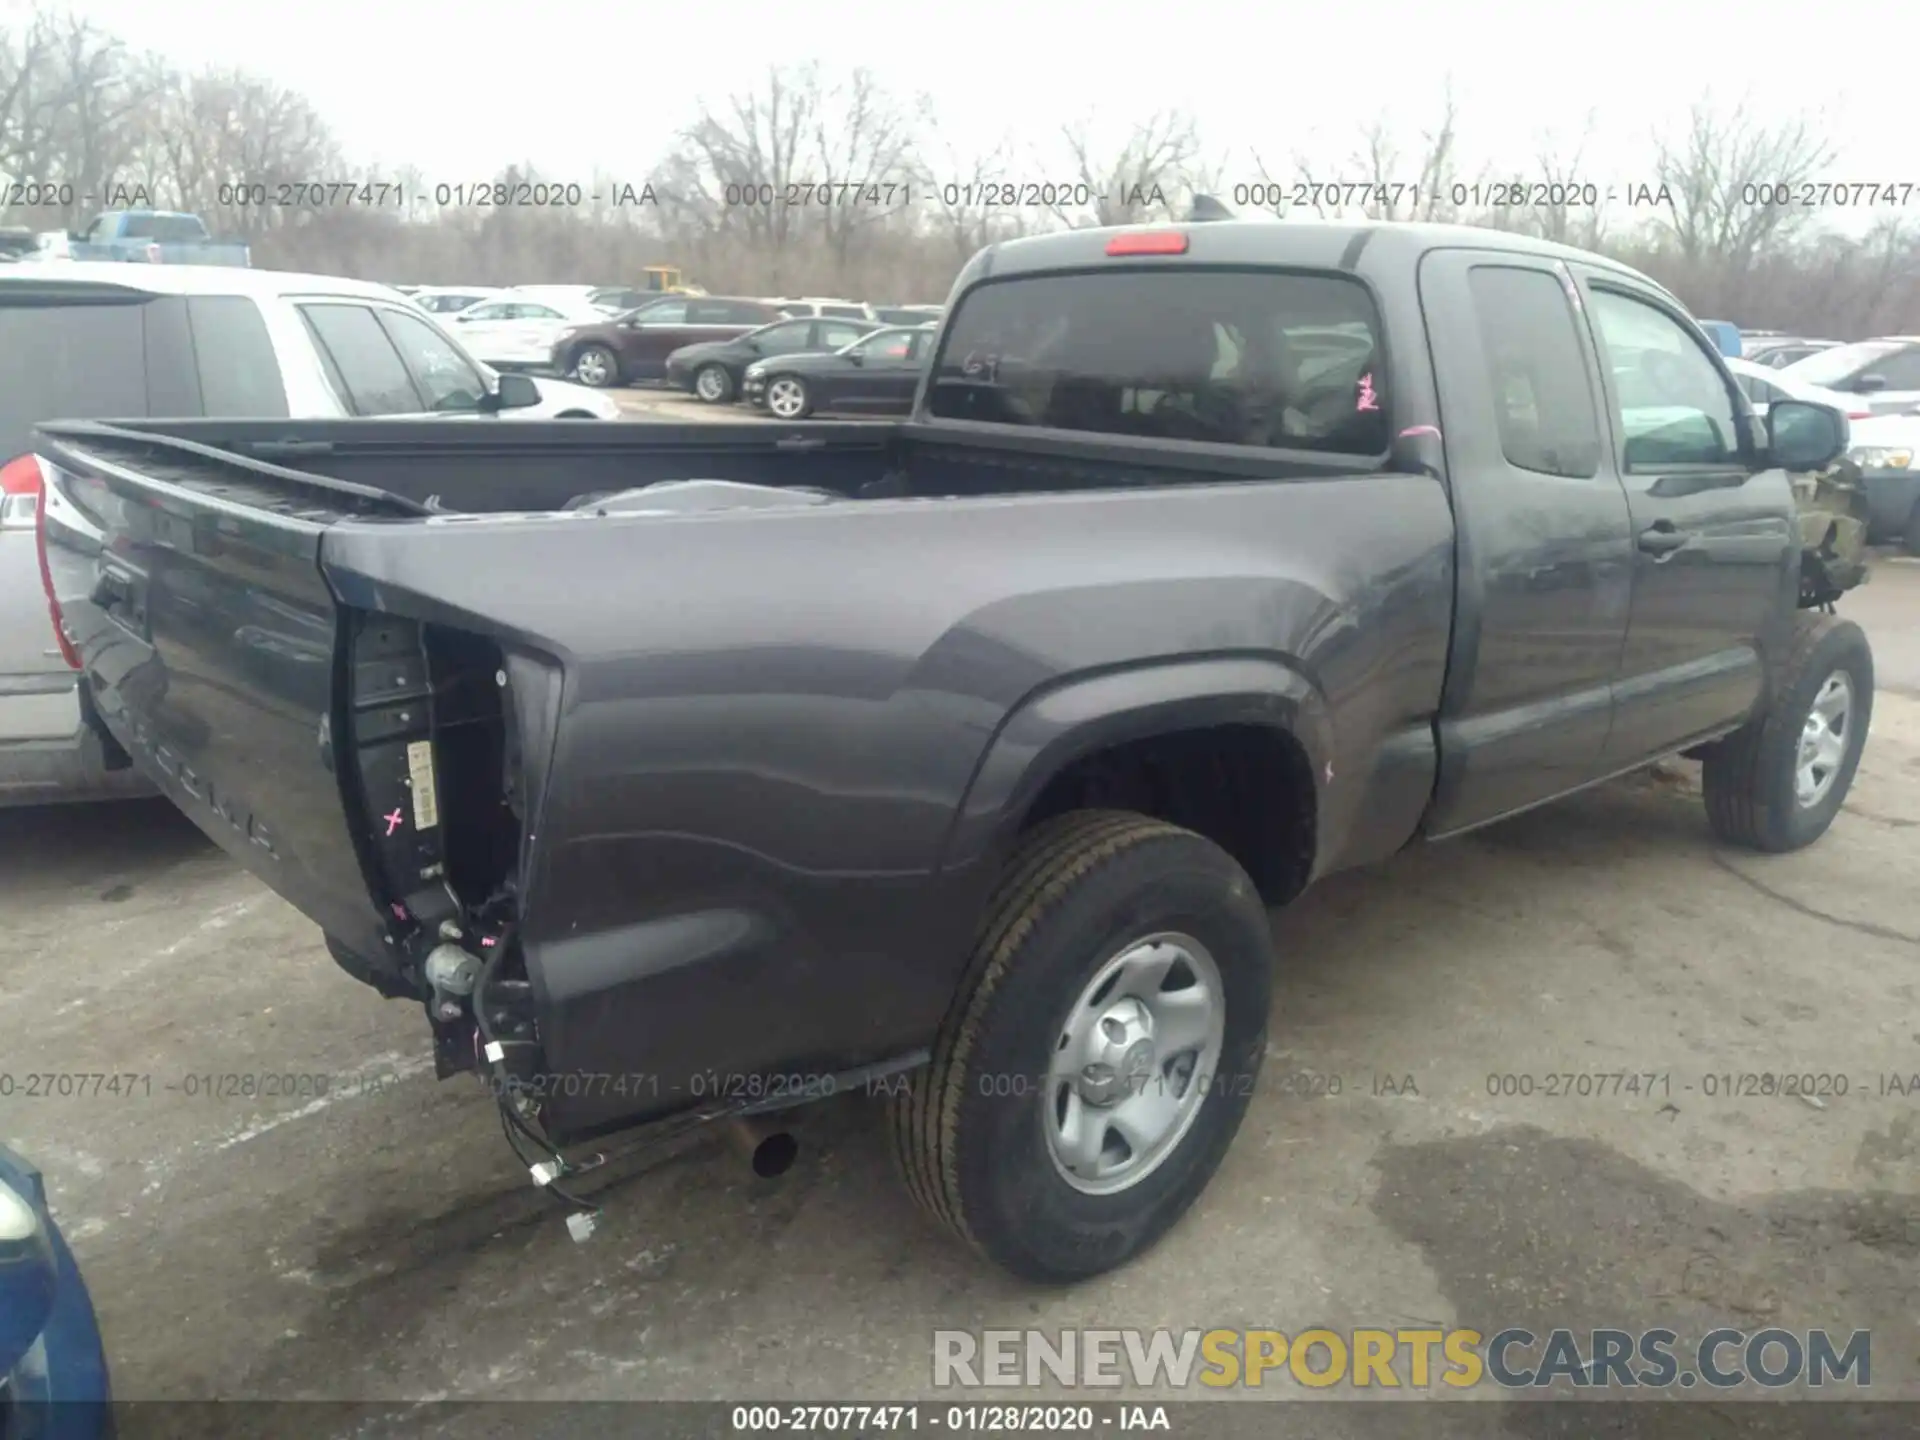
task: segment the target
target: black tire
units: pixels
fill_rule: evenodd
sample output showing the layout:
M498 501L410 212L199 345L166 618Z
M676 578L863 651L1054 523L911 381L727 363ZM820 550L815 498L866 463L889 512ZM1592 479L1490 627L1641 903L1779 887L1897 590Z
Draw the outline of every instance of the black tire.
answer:
M1212 841L1167 823L1127 812L1082 810L1040 825L1023 840L986 912L973 953L936 1043L931 1062L891 1104L889 1135L907 1186L921 1206L979 1253L1023 1279L1053 1284L1081 1279L1120 1266L1161 1238L1205 1188L1239 1128L1265 1053L1273 950L1266 911L1245 871ZM1168 929L1192 935L1209 949L1219 971L1224 1008L1221 1055L1202 1101L1188 1126L1157 1165L1117 1193L1090 1194L1068 1183L1048 1150L1042 1086L990 1085L998 1077L1036 1077L1046 1071L1066 1015L1102 964L1131 940Z
M733 376L723 364L711 363L700 368L694 376L694 395L706 403L717 404L728 403L735 397L736 387Z
M1781 853L1804 848L1825 833L1846 798L1863 752L1872 712L1874 677L1871 649L1864 633L1856 623L1823 613L1801 612L1794 641L1771 686L1767 707L1738 731L1709 747L1703 770L1704 797L1711 827L1722 840L1764 852ZM1824 794L1815 805L1802 805L1796 797L1795 782L1800 742L1814 702L1831 677L1846 674L1852 693L1840 762Z
M1904 552L1910 556L1920 557L1920 497L1917 497L1914 505L1905 522L1902 538Z
M571 377L592 388L615 388L625 383L619 356L607 346L591 343L578 349L568 359L567 372Z

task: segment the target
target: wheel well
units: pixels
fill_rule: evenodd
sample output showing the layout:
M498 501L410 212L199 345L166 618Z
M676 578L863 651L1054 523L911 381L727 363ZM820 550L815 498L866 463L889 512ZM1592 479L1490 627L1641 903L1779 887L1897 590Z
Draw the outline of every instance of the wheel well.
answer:
M1268 904L1283 904L1298 894L1310 877L1315 854L1316 794L1310 762L1298 739L1277 726L1230 724L1165 733L1109 747L1074 760L1050 781L1023 818L1022 830L1071 809L1122 808L1163 819L1208 837L1232 855L1252 877Z

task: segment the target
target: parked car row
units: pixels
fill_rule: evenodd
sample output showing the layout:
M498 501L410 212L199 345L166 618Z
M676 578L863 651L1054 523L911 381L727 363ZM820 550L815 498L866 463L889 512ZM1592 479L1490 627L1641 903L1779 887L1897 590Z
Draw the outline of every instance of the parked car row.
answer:
M667 359L666 381L710 403L743 402L789 422L828 412L902 416L910 411L919 379L930 353L933 322L887 327L866 321L797 318L775 322L728 340L697 343L672 352Z
M938 320L942 306L925 304L880 305L828 297L771 298L693 293L656 294L618 287L550 285L503 288L472 286L410 287L412 302L449 323L477 356L493 367L566 375L594 388L611 388L639 382L693 385L668 372L667 358L687 346L730 343L754 331L786 321L815 323L816 328L790 330L774 343L793 350L826 351L840 348L877 326L917 327ZM738 395L744 363L711 368L697 393L719 404Z
M33 427L45 419L104 417L315 419L350 417L616 419L622 412L610 397L559 379L497 375L430 316L386 286L335 277L209 266L31 262L0 267L0 354L32 357L0 389L0 805L137 793L133 770L110 770L82 716L75 672L50 622L34 541L43 480L29 450Z

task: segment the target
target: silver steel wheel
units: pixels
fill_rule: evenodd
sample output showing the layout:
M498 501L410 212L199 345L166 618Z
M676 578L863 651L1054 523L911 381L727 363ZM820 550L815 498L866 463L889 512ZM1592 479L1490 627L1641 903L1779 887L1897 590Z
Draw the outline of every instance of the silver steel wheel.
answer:
M1795 797L1800 808L1814 808L1830 793L1842 766L1848 745L1854 695L1851 679L1845 671L1837 671L1829 675L1818 691L1803 728L1796 754Z
M699 398L709 403L717 403L725 398L728 386L726 373L719 367L710 365L699 371L695 381L695 391Z
M600 349L589 349L581 354L576 361L575 374L585 384L596 387L604 387L611 384L613 376L612 364L607 354Z
M766 391L766 404L771 413L782 419L798 419L806 408L806 393L802 383L790 377L780 377L771 382Z
M1172 1153L1195 1120L1214 1081L1223 1046L1226 995L1216 961L1194 937L1168 931L1133 941L1100 967L1062 1022L1042 1099L1049 1150L1058 1172L1075 1188L1088 1194L1113 1194L1139 1183Z

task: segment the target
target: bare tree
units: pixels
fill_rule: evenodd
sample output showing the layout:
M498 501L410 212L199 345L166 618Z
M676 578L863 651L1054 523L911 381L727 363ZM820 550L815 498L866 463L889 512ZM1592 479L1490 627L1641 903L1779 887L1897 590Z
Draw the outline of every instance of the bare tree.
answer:
M1290 178L1270 166L1257 151L1254 157L1264 196L1279 202L1260 207L1282 216L1299 207L1322 219L1363 218L1380 221L1449 220L1458 215L1453 189L1459 178L1457 159L1457 111L1449 78L1436 120L1423 128L1411 155L1388 121L1376 119L1361 130L1356 144L1332 171L1297 150L1292 157Z
M1811 211L1793 202L1800 186L1816 179L1833 156L1829 147L1805 118L1770 124L1755 121L1739 107L1723 114L1704 103L1693 105L1684 135L1657 142L1655 173L1660 228L1696 284L1712 273L1715 305L1738 305L1747 299L1747 278L1763 252L1803 234L1813 218Z
M1003 137L991 150L968 159L958 155L949 146L937 166L922 165L916 183L927 198L924 207L933 237L944 247L950 247L951 262L957 267L988 246L1028 230L1028 212L1002 202L1007 188L1016 183L1018 147L1009 137Z
M1605 239L1610 187L1589 175L1586 162L1597 119L1590 111L1571 152L1549 131L1539 137L1531 173L1482 187L1493 199L1471 218L1477 223L1588 249L1600 249Z
M1062 132L1073 172L1058 179L1039 197L1044 207L1063 223L1102 226L1132 224L1176 214L1182 197L1191 191L1203 154L1195 119L1180 111L1154 113L1133 129L1120 151L1103 156L1084 121L1068 127Z
M54 22L45 14L33 14L19 32L0 31L0 166L15 183L27 183L32 167L44 156L43 129L50 122L54 103L43 93L46 76L44 61L54 41Z
M721 114L705 111L686 129L659 173L671 229L711 245L729 241L770 268L773 287L780 290L795 267L794 248L803 234L808 213L804 204L794 204L813 177L804 172L814 155L826 100L820 68L812 63L795 67L772 67L761 91L730 96Z
M818 206L819 228L832 262L838 287L849 276L857 240L892 214L911 208L918 111L904 107L887 93L870 70L856 69L843 82L829 87L815 117L813 129L813 174L806 178L801 203Z

